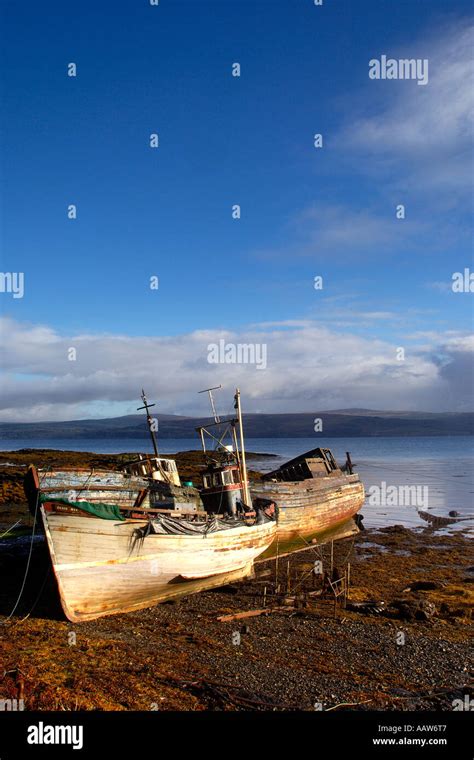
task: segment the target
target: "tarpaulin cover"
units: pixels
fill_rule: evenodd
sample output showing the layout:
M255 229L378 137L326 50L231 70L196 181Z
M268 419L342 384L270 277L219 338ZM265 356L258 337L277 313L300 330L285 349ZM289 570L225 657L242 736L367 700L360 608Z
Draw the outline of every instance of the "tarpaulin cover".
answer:
M150 520L147 533L160 534L185 535L205 535L216 532L244 526L244 522L240 520L230 519L218 519L214 517L205 522L195 522L160 515Z
M103 519L124 521L126 518L122 516L119 507L115 505L100 503L92 503L85 501L72 501L62 498L52 498L46 494L40 494L40 502L58 502L84 511Z

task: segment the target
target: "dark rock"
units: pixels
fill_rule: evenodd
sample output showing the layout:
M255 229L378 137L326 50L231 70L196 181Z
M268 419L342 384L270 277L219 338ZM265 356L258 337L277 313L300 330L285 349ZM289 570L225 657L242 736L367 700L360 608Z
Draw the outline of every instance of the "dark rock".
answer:
M397 525L389 526L384 528L380 528L378 532L386 534L399 533L406 533L411 532L404 526L399 524L395 524Z
M394 611L397 613L395 616L403 620L409 621L413 621L415 618L415 613L414 604L407 602L395 602L390 605L390 612Z
M434 590L442 588L443 584L439 582L435 581L426 581L420 580L422 581L415 581L403 590L404 592L409 591L430 590Z
M436 606L432 602L426 601L420 601L418 604L418 608L415 612L415 619L422 620L426 621L431 619L436 613Z
M460 607L461 608L450 608L448 613L450 617L457 618L465 618L463 617L469 618L471 615L471 610Z
M412 621L416 620L427 621L431 619L436 613L436 607L432 602L424 601L415 601L395 600L389 605L388 612L390 615L406 621Z

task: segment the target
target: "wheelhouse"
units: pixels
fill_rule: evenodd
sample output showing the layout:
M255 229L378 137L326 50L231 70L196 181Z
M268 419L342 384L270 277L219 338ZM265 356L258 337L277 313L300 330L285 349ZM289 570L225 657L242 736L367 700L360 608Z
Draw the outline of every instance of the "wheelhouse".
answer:
M130 475L145 477L179 486L181 485L179 476L175 460L162 457L140 457L139 459L128 463L123 467L124 472Z
M242 485L240 471L238 465L228 463L220 465L214 463L209 465L202 475L203 483L203 487L201 491L201 498L207 512L214 513L226 513L232 515L236 515L238 510L238 504L242 499Z
M238 466L227 465L222 468L210 469L203 473L203 486L205 490L220 489L223 487L230 487L235 486L240 488L241 484L240 478L240 474Z
M299 481L307 479L341 475L341 471L330 449L326 448L316 448L287 462L278 469L263 475L262 480L287 481Z

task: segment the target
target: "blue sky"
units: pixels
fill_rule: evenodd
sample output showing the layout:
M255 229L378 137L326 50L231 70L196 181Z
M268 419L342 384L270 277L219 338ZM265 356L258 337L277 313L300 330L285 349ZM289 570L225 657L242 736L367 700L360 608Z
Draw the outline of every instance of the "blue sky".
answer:
M311 0L190 2L161 0L157 8L144 1L2 3L2 124L1 271L25 273L24 298L0 293L3 316L5 419L20 419L25 408L32 419L55 419L130 412L143 382L162 402L162 410L189 413L201 410L195 391L210 384L241 382L253 410L293 411L359 405L382 408L471 409L472 294L451 292L452 273L472 266L472 120L472 47L472 6L470 2L325 0L319 8ZM232 341L263 341L268 347L268 365L262 373L254 366L208 366L205 347L220 336ZM429 59L430 82L370 80L367 62L382 55ZM67 347L80 346L75 364L65 358ZM393 364L397 347L406 347L407 360ZM149 148L149 135L159 133L159 149ZM313 147L313 134L323 133L323 149ZM67 206L77 204L77 220L67 219ZM396 205L404 204L407 218L396 220ZM67 77L68 62L77 63L77 77ZM241 204L241 219L232 219L232 204ZM312 287L317 274L325 281L321 292ZM241 63L241 77L231 76L233 62ZM152 275L159 276L159 290L148 287Z

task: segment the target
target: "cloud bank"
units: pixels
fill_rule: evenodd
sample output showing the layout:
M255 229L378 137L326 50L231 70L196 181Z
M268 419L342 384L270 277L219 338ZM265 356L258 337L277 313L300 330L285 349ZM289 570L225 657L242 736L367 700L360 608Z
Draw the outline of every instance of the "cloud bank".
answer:
M206 411L205 400L197 391L221 383L225 389L222 397L230 408L231 393L236 385L241 386L246 411L289 412L358 407L398 410L453 411L471 410L473 377L473 338L458 332L426 333L406 337L404 360L396 358L399 346L384 340L356 335L347 330L334 330L310 320L254 326L238 333L224 330L199 330L172 337L135 337L105 334L61 335L49 326L25 324L6 317L0 321L3 349L1 382L3 402L0 417L2 421L32 421L71 419L133 412L138 404L140 389L144 386L150 397L159 401L158 410L164 413L197 414ZM231 344L266 344L267 369L259 369L253 364L209 364L208 346L222 339ZM70 361L71 349L75 349L76 361Z

